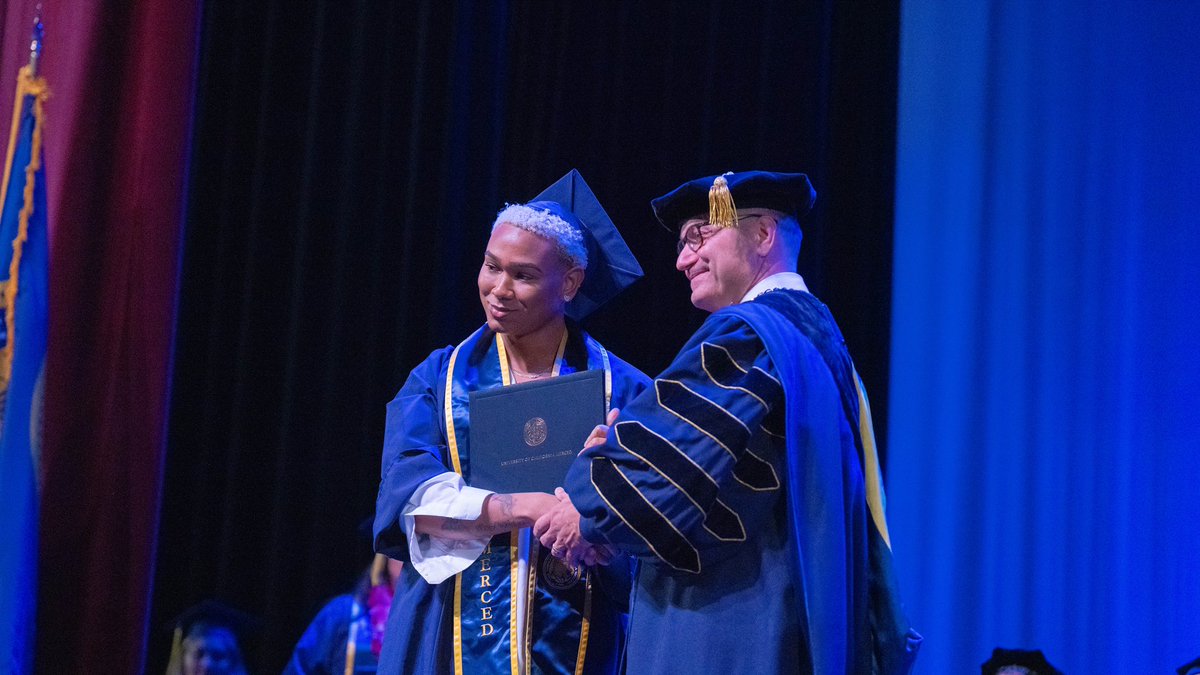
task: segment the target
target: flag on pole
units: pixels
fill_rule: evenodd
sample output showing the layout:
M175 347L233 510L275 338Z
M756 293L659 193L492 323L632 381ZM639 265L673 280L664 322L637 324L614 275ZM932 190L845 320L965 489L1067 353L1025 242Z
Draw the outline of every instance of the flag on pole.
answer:
M45 185L42 161L43 104L49 94L44 80L36 75L36 62L40 47L40 22L36 26L30 64L21 68L18 78L14 113L0 188L0 675L32 673L37 579L40 438L42 387L47 338L48 275L48 240Z

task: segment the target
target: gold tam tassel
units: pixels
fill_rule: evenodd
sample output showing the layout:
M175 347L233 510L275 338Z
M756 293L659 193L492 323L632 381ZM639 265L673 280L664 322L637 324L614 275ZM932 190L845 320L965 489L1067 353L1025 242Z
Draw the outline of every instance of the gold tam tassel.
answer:
M737 223L736 208L733 198L724 175L716 177L709 193L709 224L721 228L730 228L735 227Z
M371 586L378 586L389 581L387 568L388 564L388 557L378 552L373 559L369 574L369 577Z
M166 671L166 675L182 675L183 671L183 650L182 646L183 636L183 632L181 627L177 626L174 630L173 635L172 646Z

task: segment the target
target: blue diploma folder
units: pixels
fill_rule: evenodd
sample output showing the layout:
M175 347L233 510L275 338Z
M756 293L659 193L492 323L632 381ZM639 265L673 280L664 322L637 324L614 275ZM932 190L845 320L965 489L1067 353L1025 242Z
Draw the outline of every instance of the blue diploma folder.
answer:
M501 493L526 492L553 492L562 482L569 467L593 428L604 421L604 371L594 370L470 393L470 449L467 484Z

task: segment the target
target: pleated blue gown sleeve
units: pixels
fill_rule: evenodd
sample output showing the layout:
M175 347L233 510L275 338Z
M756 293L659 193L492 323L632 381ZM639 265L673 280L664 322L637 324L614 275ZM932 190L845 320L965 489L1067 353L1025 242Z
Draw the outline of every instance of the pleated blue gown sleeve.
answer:
M428 479L452 469L448 454L441 402L447 364L452 348L448 347L433 353L412 371L399 393L387 406L380 484L374 524L375 550L397 560L409 562L408 540L400 519L402 511L416 489Z

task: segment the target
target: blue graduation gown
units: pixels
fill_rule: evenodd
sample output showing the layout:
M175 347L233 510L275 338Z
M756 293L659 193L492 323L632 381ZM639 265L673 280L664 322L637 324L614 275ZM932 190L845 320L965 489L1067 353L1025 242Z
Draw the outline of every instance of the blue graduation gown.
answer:
M880 502L877 516L869 512L864 467L875 448L863 446L860 402L866 402L840 334L827 309L808 293L779 289L712 314L648 391L624 407L605 444L588 450L570 469L565 486L581 514L583 536L633 553L641 562L635 584L627 657L628 673L831 673L906 672L914 647L895 598ZM880 497L876 464L868 475Z
M534 542L530 565L534 580L533 613L526 634L528 645L513 646L510 639L511 573L515 544L508 533L493 538L487 551L471 569L438 585L428 584L411 565L405 565L396 590L380 656L380 673L455 673L461 661L464 672L511 672L516 650L523 647L532 673L574 673L580 660L585 673L616 673L623 639L630 581L628 562L598 568L575 580L562 578L565 567ZM468 392L503 386L495 334L484 326L460 345L437 350L413 370L397 397L388 405L380 489L376 504L375 549L391 557L409 563L408 542L399 517L417 487L447 470L458 470L470 485ZM649 378L609 352L570 322L560 375L586 369L607 369L610 406L621 407L649 385ZM481 596L468 580L483 565L492 586ZM473 606L485 600L493 604L483 607Z
M336 596L319 611L295 646L291 659L283 671L284 675L341 675L346 672L347 661L351 654L349 650L351 633L354 639L353 663L351 672L357 675L376 673L377 660L371 649L371 639L366 610L351 594Z

